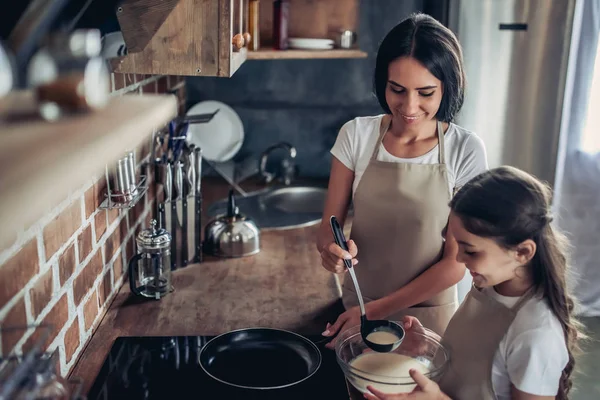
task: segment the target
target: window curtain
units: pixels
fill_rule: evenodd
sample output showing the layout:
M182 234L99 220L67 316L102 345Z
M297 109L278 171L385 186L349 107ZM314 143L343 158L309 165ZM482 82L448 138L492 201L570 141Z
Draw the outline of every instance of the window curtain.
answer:
M578 302L576 313L585 316L600 316L600 153L590 154L580 147L581 140L588 112L597 114L600 110L590 110L588 104L600 29L600 0L578 0L576 8L571 47L561 131L561 135L555 194L553 206L558 226L569 237L571 244L571 271L568 278L571 290Z

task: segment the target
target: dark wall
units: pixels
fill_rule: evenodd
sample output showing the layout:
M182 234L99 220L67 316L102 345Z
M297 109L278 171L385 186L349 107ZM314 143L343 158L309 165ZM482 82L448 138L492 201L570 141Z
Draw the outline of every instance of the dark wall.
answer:
M372 76L378 44L387 32L403 18L415 11L424 11L424 0L360 0L359 47L368 53L367 59L312 60L282 60L248 61L230 78L187 78L187 107L203 100L218 100L226 103L236 110L244 124L245 141L236 159L258 158L267 147L280 141L288 141L298 149L297 162L301 176L323 178L328 176L331 161L330 150L336 138L339 128L347 121L357 116L374 115L382 112L372 92Z

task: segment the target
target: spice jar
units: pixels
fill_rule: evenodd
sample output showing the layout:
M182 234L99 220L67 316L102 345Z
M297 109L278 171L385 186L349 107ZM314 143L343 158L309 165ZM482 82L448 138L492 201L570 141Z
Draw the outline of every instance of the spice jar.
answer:
M33 56L28 65L27 74L27 84L35 91L40 113L45 119L54 120L67 113L93 110L103 108L107 103L110 96L110 74L105 60L100 56L101 46L100 30L92 29L83 29L74 31L68 34L60 32L49 37L46 44Z
M243 0L242 9L243 18L242 19L242 29L245 46L249 46L252 37L249 31L249 24L248 26L249 20L249 0Z
M284 50L288 48L288 32L289 10L289 2L286 0L275 0L273 6L273 39L274 49L279 50Z

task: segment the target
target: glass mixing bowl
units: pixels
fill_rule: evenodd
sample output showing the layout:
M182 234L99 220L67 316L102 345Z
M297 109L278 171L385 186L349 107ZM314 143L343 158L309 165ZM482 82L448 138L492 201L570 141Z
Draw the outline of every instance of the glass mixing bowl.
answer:
M390 353L376 353L367 346L362 339L360 332L360 326L355 326L346 330L339 335L335 348L337 361L344 373L348 382L361 393L368 393L367 386L370 385L386 393L404 393L411 392L415 387L415 383L408 373L408 368L404 368L404 371L397 371L392 373L389 369L385 371L388 375L374 373L372 369L365 371L357 368L350 364L359 357L368 353L377 354L378 359L372 358L377 366L381 357L382 364L391 357L395 359L400 358L410 363L418 362L418 367L424 371L424 375L435 381L439 380L447 365L449 359L448 350L438 341L438 335L426 328L421 328L408 330L402 343L398 348ZM402 355L407 357L397 357L392 354Z

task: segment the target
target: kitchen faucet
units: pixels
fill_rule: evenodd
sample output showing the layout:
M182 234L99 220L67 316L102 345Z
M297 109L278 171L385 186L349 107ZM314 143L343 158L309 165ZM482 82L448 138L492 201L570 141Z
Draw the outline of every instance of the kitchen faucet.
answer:
M290 185L293 179L297 174L297 168L294 161L297 153L295 147L286 142L281 142L267 148L261 155L259 165L259 175L264 179L265 183L269 183L278 177L285 185ZM286 149L289 155L281 161L279 170L275 173L268 172L266 169L267 163L270 153L278 149Z

